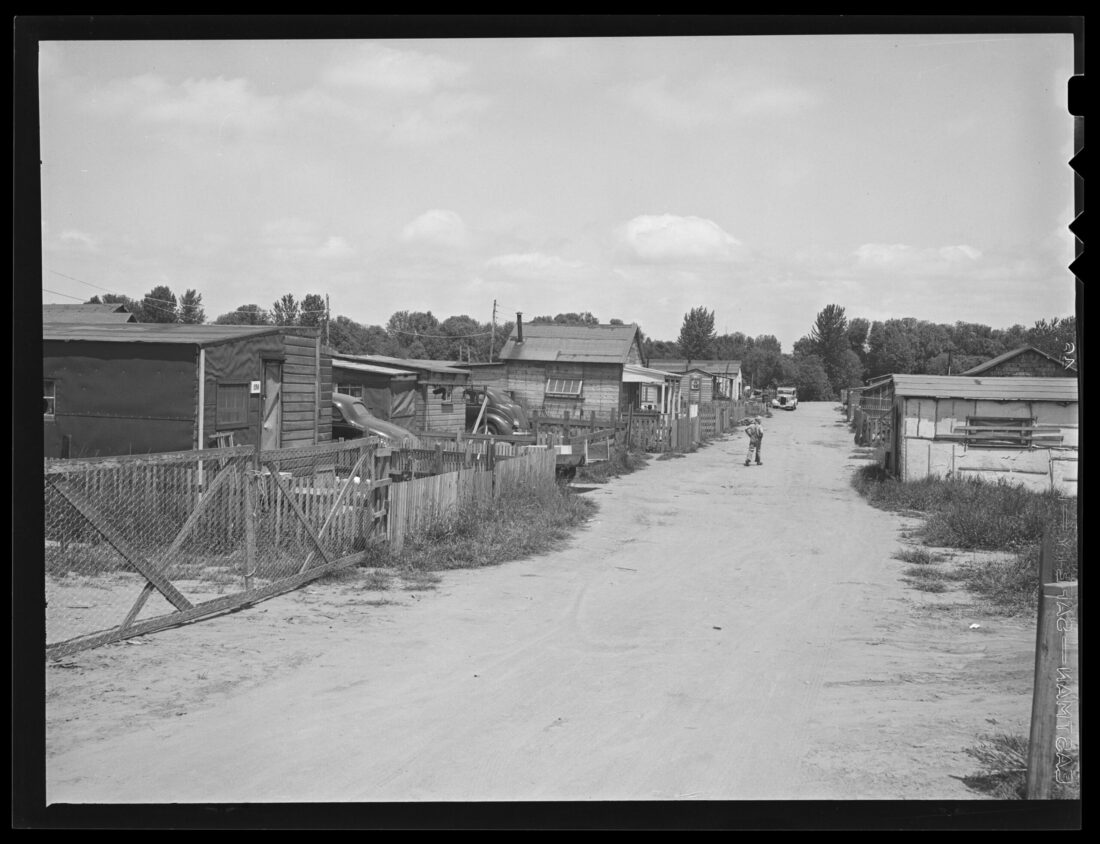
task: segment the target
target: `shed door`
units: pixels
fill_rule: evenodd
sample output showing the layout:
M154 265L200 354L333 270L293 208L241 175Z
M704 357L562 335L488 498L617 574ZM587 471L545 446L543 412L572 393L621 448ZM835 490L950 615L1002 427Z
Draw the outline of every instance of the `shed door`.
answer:
M282 394L281 387L282 363L278 361L264 361L264 391L261 434L261 450L278 449L281 444L281 402Z

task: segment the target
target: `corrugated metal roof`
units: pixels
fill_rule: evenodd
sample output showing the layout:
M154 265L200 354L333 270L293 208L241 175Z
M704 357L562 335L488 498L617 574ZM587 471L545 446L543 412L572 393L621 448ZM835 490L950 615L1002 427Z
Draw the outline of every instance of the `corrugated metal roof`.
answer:
M968 399L1069 402L1078 402L1078 385L1076 379L1059 377L987 377L896 374L892 376L895 395L911 397L961 398Z
M134 343L183 344L206 346L238 339L285 332L298 334L307 333L307 329L272 326L206 325L192 325L149 323L103 324L75 323L51 323L43 325L43 339L47 340Z
M414 371L390 367L351 361L337 358L333 358L332 365L334 369L341 369L393 376L407 376L415 378L418 374Z
M86 323L95 324L106 323L113 324L137 322L136 317L121 304L43 304L42 309L43 324L52 323Z
M967 370L959 374L966 376L979 375L1004 362L1027 352L1033 352L1055 363L1059 366L1063 366L1062 361L1032 346L1026 346L1004 353ZM1072 371L1076 371L1076 364L1067 368Z
M602 363L625 364L629 357L630 351L638 332L637 324L621 325L580 325L524 324L522 328L524 343L517 343L515 328L500 353L500 360L519 361Z
M439 373L459 375L469 375L469 371L446 363L424 359L407 359L378 355L349 355L341 353L333 357L334 364L339 360L352 361L420 372L424 371Z

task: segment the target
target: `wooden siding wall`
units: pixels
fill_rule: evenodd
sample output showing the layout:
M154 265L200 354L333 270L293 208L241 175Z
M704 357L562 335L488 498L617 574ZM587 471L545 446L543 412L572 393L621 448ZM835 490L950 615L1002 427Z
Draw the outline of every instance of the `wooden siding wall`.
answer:
M996 401L902 397L897 402L901 409L900 454L897 462L902 480L914 480L930 476L978 477L995 482L1001 478L1040 491L1054 489L1066 495L1077 495L1078 406L1048 402ZM1061 446L1013 449L972 447L950 437L972 417L1034 419L1038 425L1051 425L1050 432L1062 434Z
M617 364L590 364L535 362L517 362L508 364L507 390L512 392L520 403L531 408L541 408L545 414L559 417L567 410L573 415L605 414L624 409L625 392L622 388L622 366ZM583 380L582 395L577 399L547 397L545 391L549 372L559 377Z
M418 388L418 399L419 407L416 416L418 426L421 430L449 434L453 435L465 430L465 404L462 391L468 380L464 377L448 374L432 373L424 379ZM445 403L442 395L433 394L433 390L441 386L446 387L450 392Z
M328 393L328 403L323 408L320 404L322 382L320 365L319 338L288 335L284 336L285 359L283 364L282 411L282 448L314 444L319 441L322 433L328 433L327 439L331 439L331 361L329 362Z

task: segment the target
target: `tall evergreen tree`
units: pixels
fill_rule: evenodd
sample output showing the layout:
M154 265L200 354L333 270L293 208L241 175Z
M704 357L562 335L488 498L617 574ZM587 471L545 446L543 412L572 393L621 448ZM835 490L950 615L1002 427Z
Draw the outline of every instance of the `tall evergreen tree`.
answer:
M714 310L708 311L703 307L692 309L685 315L678 340L681 355L690 360L704 360L713 358L716 338Z
M202 306L202 296L195 289L188 289L181 296L179 302L179 322L185 324L201 324L205 322L205 312Z

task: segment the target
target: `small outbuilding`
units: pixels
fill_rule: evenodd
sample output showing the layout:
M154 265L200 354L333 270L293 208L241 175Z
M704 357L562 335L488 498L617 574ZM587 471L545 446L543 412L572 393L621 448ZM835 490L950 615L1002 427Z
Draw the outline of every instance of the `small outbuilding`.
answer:
M44 450L47 458L153 453L213 447L224 444L255 444L266 450L331 440L331 360L321 349L318 328L159 324L47 323L43 325Z
M469 372L453 362L398 358L378 355L349 355L333 352L334 381L339 392L349 392L362 398L368 410L377 417L397 424L415 433L435 433L456 435L465 430L465 404L462 393L469 380Z
M743 387L740 361L668 359L650 360L649 365L653 368L677 374L681 379L680 392L687 404L697 404L726 399L738 399L741 395Z
M1005 480L1037 490L1055 490L1064 495L1077 495L1079 389L1076 379L1057 377L988 377L913 375L893 374L864 387L860 404L880 417L877 442L882 450L884 467L901 480L913 480L933 476Z

